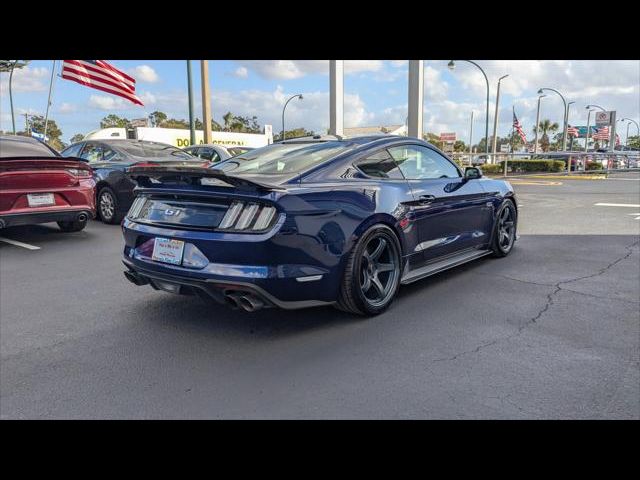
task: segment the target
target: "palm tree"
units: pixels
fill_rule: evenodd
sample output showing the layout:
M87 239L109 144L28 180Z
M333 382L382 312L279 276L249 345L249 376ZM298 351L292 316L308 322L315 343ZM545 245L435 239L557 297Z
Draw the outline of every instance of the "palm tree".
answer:
M544 153L549 149L549 140L548 133L556 132L559 128L559 124L557 122L553 122L553 124L550 120L547 119L540 121L538 126L533 128L534 134L538 128L542 133L540 145Z
M227 112L224 116L223 114L224 127L225 131L229 131L232 122L234 118L234 116L231 112Z

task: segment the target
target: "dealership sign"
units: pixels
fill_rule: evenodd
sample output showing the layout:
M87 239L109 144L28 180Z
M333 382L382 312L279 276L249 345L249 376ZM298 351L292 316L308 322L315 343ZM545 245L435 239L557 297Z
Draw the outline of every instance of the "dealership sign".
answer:
M597 112L596 115L595 119L595 123L597 127L605 126L609 126L611 123L612 114L615 112L607 111L603 111L605 112Z
M454 132L450 133L441 133L440 135L440 139L442 142L453 143L456 141L456 134L457 133Z

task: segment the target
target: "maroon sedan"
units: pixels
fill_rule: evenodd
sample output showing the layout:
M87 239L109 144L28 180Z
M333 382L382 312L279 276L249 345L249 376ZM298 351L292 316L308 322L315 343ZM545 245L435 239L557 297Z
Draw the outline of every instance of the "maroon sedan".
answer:
M61 157L59 153L47 145L33 138L20 136L0 136L0 229L11 226L56 222L64 232L74 232L83 230L89 218L95 218L95 184L91 168L85 160Z

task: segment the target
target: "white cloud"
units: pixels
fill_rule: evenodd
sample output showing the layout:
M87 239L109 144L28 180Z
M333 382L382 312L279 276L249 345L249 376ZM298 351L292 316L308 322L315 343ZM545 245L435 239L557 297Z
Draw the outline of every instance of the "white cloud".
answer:
M235 70L233 75L238 78L247 78L248 76L248 70L246 67L242 66L240 67L239 67Z
M98 95L91 95L87 104L91 107L103 110L121 110L125 109L125 102L122 98L108 96Z
M243 67L255 72L260 76L267 79L280 80L288 80L301 78L307 75L316 74L328 75L329 71L329 60L245 60L237 62ZM383 66L383 62L379 60L347 60L343 62L345 75L354 74L364 72L376 72L382 70Z
M15 69L13 74L12 89L12 93L29 93L44 92L48 91L49 84L51 73L48 67L34 67L27 66L21 69ZM9 74L1 74L0 92L4 95L8 95Z
M77 105L66 102L62 102L56 110L56 113L65 114L69 113L73 113L77 111Z
M161 78L159 76L153 68L147 65L139 65L129 70L128 72L137 82L154 83L158 82Z

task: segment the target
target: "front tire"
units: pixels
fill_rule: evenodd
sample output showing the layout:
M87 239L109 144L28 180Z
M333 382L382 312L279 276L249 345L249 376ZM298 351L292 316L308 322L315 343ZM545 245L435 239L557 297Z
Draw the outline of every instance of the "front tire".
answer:
M123 216L117 212L119 207L116 195L110 187L103 187L98 194L97 203L99 215L103 222L109 224L114 224L119 223Z
M515 205L512 200L508 199L504 201L502 206L498 212L495 224L491 249L493 253L492 255L499 258L507 256L513 248L516 236L517 220L517 211Z
M389 307L396 295L400 285L401 269L401 251L398 239L392 229L382 224L377 224L367 230L356 244L349 256L342 281L338 304L338 309L359 315L373 316L381 313Z

